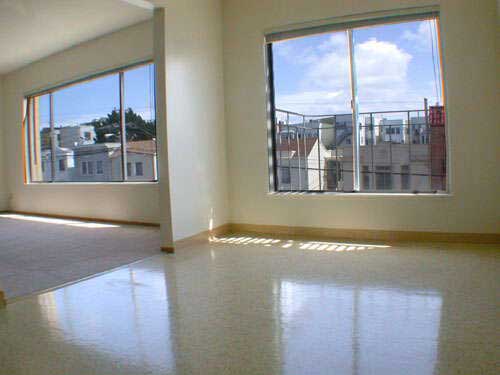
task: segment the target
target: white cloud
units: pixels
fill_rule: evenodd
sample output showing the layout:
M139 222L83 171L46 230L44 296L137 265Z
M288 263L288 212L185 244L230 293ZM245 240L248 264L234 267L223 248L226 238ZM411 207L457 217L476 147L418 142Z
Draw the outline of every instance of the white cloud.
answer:
M417 30L414 32L406 29L402 35L402 39L406 41L411 42L421 51L428 51L431 47L432 41L434 37L432 30L435 28L435 21L431 20L426 20L419 23Z
M408 82L408 66L412 58L410 54L406 52L393 43L371 39L356 46L355 54L356 58L356 66L358 81L358 90L360 103L370 108L370 110L379 108L383 102L385 109L391 102L395 104L393 108L396 109L401 108L400 100L407 97L410 88Z
M324 42L318 46L318 50L321 51L327 51L331 49L332 48L336 48L347 49L347 36L346 32L335 32L330 35L327 41Z
M302 113L318 114L346 112L350 107L351 92L348 53L345 34L335 33L325 42L316 47L309 57L303 77L300 83L298 92L291 94L277 96L277 107ZM412 58L411 55L393 43L373 38L357 45L355 50L358 90L361 99L369 110L385 110L392 106L396 110L402 107L401 100L419 100L417 95L413 98L409 98L408 66Z
M282 95L277 98L277 108L291 110L295 112L306 114L317 114L348 113L350 112L349 105L350 98L344 90L332 91L325 91L318 90L314 91L303 91L292 94Z

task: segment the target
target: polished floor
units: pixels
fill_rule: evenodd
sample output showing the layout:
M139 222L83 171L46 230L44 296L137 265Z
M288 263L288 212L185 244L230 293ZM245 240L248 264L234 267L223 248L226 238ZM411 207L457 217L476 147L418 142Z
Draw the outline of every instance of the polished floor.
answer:
M498 297L500 260L497 246L447 245L410 245L400 246L318 242L241 236L214 239L211 243L179 249L174 255L158 255L105 274L50 292L16 301L0 311L0 374L13 375L27 374L116 375L125 374L286 375L400 374L404 375L457 374L498 374L500 354L500 303Z
M124 265L157 254L160 246L159 228L139 226L127 226L112 224L70 220L65 220L34 216L0 213L0 289L4 290L8 300L51 288Z

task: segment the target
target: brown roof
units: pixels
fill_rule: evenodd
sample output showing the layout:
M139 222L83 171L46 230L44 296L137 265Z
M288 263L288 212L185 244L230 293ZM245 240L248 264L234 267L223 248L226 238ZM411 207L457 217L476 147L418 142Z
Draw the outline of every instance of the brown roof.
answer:
M280 143L277 144L276 151L287 152L290 150L291 153L295 151L294 156L308 156L313 148L317 141L317 138L313 138L308 138L296 139L284 140Z
M127 142L127 152L132 152L141 153L152 154L156 153L156 141L154 140L145 140L141 141L133 141Z
M143 140L141 141L128 141L126 145L127 153L135 153L153 155L156 153L156 140ZM116 157L121 155L121 151L122 150L118 149L113 151L111 157Z

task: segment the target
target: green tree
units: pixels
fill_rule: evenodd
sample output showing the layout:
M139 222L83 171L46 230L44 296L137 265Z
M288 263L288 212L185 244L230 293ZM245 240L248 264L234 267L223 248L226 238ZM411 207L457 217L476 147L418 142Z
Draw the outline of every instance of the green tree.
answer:
M126 137L127 141L150 140L156 137L156 127L155 120L145 120L138 114L134 112L132 108L126 108L125 113ZM94 126L96 133L96 143L113 142L119 142L120 138L120 114L119 110L115 108L104 117L90 121L88 124Z

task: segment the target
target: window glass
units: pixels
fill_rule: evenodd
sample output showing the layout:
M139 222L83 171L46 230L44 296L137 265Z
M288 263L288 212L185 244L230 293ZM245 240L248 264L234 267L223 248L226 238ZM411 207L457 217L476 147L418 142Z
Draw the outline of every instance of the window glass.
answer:
M429 192L446 191L446 161L445 114L441 70L437 17L420 17L412 21L356 27L272 42L268 44L273 121L273 162L277 168L269 168L279 173L272 179L276 191L340 191L395 192L404 191ZM284 182L283 167L290 171L292 182Z
M348 50L347 38L345 32L336 32L273 43L272 48L274 67L274 82L276 110L276 162L279 167L285 167L289 170L293 183L282 181L278 175L278 190L352 190L352 168L344 168L340 174L339 165L352 165L352 148L349 143L352 133L352 117L350 113L350 88ZM325 145L334 150L333 158L328 159L324 157Z
M140 66L65 86L43 95L27 97L28 119L26 131L30 181L35 182L100 182L123 181L131 177L136 180L152 181L157 179L156 131L154 100L154 64L145 64ZM128 165L127 160L134 164L141 163L141 174L133 173ZM130 171L126 177L123 170ZM129 158L122 158L124 152ZM124 95L121 101L121 91Z
M30 168L30 173L32 181L43 182L51 181L52 177L52 146L50 118L50 95L48 94L28 99L28 124L27 133Z
M145 65L124 72L124 100L125 112L127 153L126 157L128 162L132 163L136 168L135 173L130 173L128 176L130 180L157 180L157 175L156 132L154 94L154 69L153 65ZM140 163L142 168L139 174L137 171L137 165Z
M59 141L56 147L57 160L66 160L68 168L55 175L54 181L69 182L122 181L120 165L109 169L110 174L97 176L93 172L94 163L98 160L111 165L115 156L121 153L119 113L119 85L118 74L112 74L66 87L53 92L54 106L55 131L58 135ZM85 170L74 167L80 162L86 162Z

